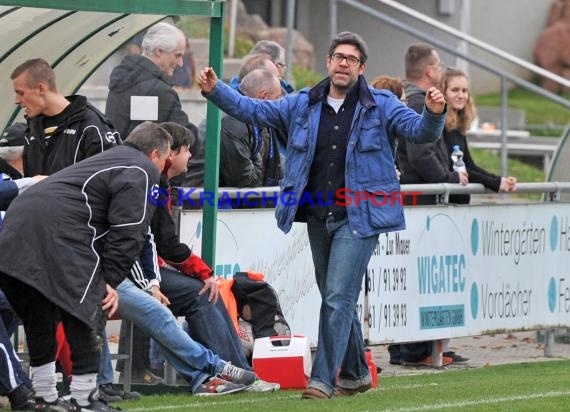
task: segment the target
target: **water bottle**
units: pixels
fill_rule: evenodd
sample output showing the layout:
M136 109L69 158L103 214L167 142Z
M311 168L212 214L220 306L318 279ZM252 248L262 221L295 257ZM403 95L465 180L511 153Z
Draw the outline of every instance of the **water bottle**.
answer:
M453 150L451 154L451 158L453 162L453 170L457 172L462 171L466 171L466 167L464 162L463 159L463 153L460 149L459 145L453 145Z

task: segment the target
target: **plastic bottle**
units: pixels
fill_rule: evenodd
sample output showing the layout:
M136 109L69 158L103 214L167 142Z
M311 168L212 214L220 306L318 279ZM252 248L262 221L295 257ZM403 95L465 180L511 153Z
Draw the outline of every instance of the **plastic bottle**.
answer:
M365 351L366 358L372 379L372 388L377 388L378 384L378 371L377 367L374 363L372 357L371 350L368 348L366 348Z
M464 162L463 159L463 153L460 149L459 145L453 145L453 150L451 154L451 158L453 162L453 170L457 172L462 171L466 171L466 167Z

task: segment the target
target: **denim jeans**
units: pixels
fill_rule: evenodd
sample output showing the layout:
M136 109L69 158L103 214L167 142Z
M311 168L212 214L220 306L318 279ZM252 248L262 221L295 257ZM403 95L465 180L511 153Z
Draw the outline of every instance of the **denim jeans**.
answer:
M332 215L324 219L309 217L307 227L315 271L317 285L322 299L319 321L318 343L310 381L308 386L316 388L331 396L335 393L337 371L341 368L337 386L353 389L372 382L365 356L363 335L357 312L357 303L365 271L378 240L378 235L360 239L352 236L347 217L337 222Z
M138 288L130 279L125 279L116 289L119 295L119 303L118 314L122 319L129 320L158 342L167 360L190 384L193 393L209 377L221 372L225 362L211 351L193 340L179 325L170 310L149 294Z
M104 384L110 384L114 383L114 374L112 366L110 350L109 349L107 337L105 329L104 328L100 331L99 336L101 339L101 356L99 372L97 375L97 385L98 387Z
M221 298L216 303L208 302L208 294L197 295L205 284L200 280L167 268L160 268L161 278L160 288L163 294L169 298L170 304L169 308L175 316L184 316L188 324L188 332L192 338L212 351L225 360L240 368L251 370L233 323Z

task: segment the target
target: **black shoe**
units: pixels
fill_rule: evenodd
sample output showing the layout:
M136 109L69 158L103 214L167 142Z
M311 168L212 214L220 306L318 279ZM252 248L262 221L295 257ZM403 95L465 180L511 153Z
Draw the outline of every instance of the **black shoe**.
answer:
M21 384L15 389L6 395L10 399L11 410L34 410L35 408L34 393L32 389L28 388L25 384Z
M140 394L137 392L126 392L111 383L99 385L99 399L102 399L108 403L115 402L120 402L124 400L137 400L140 398Z
M467 362L469 359L462 356L453 351L447 351L449 352L444 352L443 355L445 357L451 358L453 361L453 363L458 363Z
M89 405L85 406L80 406L74 398L69 399L69 407L67 410L71 412L87 411L100 412L114 412L121 411L121 408L114 408L110 406L102 399L99 396L97 389L96 389L91 392L88 398Z
M53 402L49 402L45 401L42 397L36 397L34 401L34 408L31 410L46 412L65 412L69 410L69 403L61 398L59 398Z

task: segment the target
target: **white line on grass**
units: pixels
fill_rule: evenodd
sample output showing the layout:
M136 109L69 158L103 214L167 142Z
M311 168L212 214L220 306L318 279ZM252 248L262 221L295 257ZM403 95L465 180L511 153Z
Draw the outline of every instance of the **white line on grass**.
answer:
M300 399L300 394L291 394L286 396L278 395L273 395L270 397L259 397L248 399L230 400L207 402L200 402L197 400L193 403L170 405L165 405L150 407L145 407L129 409L129 412L163 411L175 409L192 408L201 407L216 406L214 405L250 404L258 403L276 400Z
M395 390L408 389L426 387L439 386L439 384L437 383L428 383L424 384L417 384L397 385L399 384L391 385L386 385L382 384L378 387L377 391L384 391Z
M451 408L455 409L464 407L507 402L525 400L547 398L551 398L570 395L570 391L552 391L548 392L543 392L524 395L520 395L505 397L475 400L468 400L453 402L449 402L434 404L430 404L413 407L409 407L394 409L389 409L385 412L411 412L420 411L437 410Z

